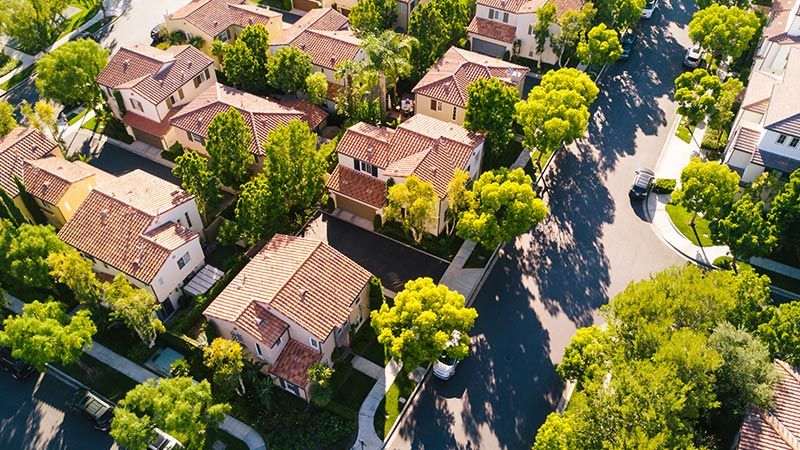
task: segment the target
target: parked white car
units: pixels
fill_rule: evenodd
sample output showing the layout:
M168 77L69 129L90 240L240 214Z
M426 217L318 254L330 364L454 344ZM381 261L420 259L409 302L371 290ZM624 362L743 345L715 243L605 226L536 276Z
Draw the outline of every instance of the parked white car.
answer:
M703 55L703 51L698 45L689 49L683 61L683 65L689 68L696 68L700 66L702 61Z
M658 5L658 0L647 0L647 2L642 12L641 16L642 18L647 19L651 18L655 10L657 9Z
M455 372L456 368L460 361L454 358L449 357L445 351L437 360L433 367L433 372L436 377L446 381L451 378ZM446 348L456 345L462 336L461 332L457 330L453 330L451 334L451 339L446 343Z

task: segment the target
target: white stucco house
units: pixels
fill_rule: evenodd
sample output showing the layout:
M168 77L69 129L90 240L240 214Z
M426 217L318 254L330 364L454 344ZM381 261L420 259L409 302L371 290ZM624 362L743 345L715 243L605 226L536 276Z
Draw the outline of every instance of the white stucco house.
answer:
M756 54L754 68L761 71L777 74L783 71L790 49L800 46L800 0L774 0L768 16L768 22L763 31L763 37Z

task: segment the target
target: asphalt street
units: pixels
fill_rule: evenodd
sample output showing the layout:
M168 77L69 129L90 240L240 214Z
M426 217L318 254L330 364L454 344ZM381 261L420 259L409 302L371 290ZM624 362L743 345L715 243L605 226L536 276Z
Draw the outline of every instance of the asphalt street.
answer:
M72 413L65 404L73 390L72 388L51 375L34 374L24 381L17 381L4 371L0 371L0 450L102 450L119 449L108 434L94 429L87 420Z
M593 109L588 138L571 151L560 154L549 177L550 192L544 194L551 211L547 221L509 245L473 303L480 315L473 331L473 351L447 383L429 378L387 449L530 449L539 426L560 400L563 385L554 369L576 329L602 321L597 309L631 282L684 261L657 237L644 218L642 204L629 200L628 191L635 169L642 167L654 168L677 110L672 100L674 80L682 70L681 62L688 44L687 27L695 4L673 0L663 1L652 19L641 22L641 38L629 61L613 65L600 81L601 93Z

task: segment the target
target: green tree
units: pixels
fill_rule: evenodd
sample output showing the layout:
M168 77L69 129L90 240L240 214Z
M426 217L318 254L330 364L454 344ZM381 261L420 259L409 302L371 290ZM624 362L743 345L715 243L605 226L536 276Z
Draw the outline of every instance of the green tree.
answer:
M362 35L377 34L386 29L390 29L397 20L397 7L396 2L389 0L367 0L359 1L352 9L348 17L351 26Z
M266 27L260 24L247 25L233 44L212 43L212 53L220 59L222 70L228 80L235 86L252 93L261 93L265 92L268 71L269 37Z
M467 333L471 330L478 315L474 308L466 308L464 296L441 285L435 285L432 279L426 277L408 281L401 292L397 294L391 307L384 303L378 311L371 312L371 323L377 335L378 342L384 345L388 354L402 361L409 371L420 365L434 362L444 352L451 358L462 359L468 355L470 338ZM457 341L453 341L453 330L462 334Z
M578 442L575 439L575 431L573 427L573 420L558 413L554 412L549 414L544 423L537 432L534 444L532 450L571 450L579 448Z
M516 103L520 100L519 90L515 87L509 85L497 78L479 78L469 84L467 88L467 98L464 127L469 130L488 134L491 143L488 147L491 159L496 160L514 137L513 124Z
M470 174L460 169L456 169L448 185L447 196L449 203L449 207L446 213L447 220L446 225L446 230L449 235L454 230L457 225L459 214L469 206L469 193L466 186L472 181Z
M14 115L14 107L5 100L0 100L0 138L5 136L18 126L16 119Z
M367 123L376 124L380 123L383 117L383 112L380 105L380 99L372 99L372 92L379 83L379 76L375 71L366 67L363 63L358 63L347 59L337 64L335 72L335 77L343 86L335 96L336 107L337 113L348 118L347 123L354 123L362 121Z
M536 162L540 166L542 156L551 154L563 145L567 145L586 133L590 114L588 108L594 101L599 91L593 81L584 73L575 69L561 69L544 74L540 85L533 88L526 99L517 103L515 119L523 131L523 145L531 151L538 150Z
M221 197L219 190L219 180L212 170L209 169L209 163L207 159L194 151L190 150L178 156L175 160L175 166L172 170L172 174L181 180L181 186L188 193L194 196L200 213L203 216L217 205Z
M772 301L770 289L770 280L767 276L759 274L753 270L740 270L732 280L728 282L728 286L735 292L736 304L727 317L727 321L735 326L740 327L752 332L757 330L760 325L770 319L772 311Z
M784 303L775 308L770 320L759 327L758 332L759 337L768 345L771 351L774 356L796 366L800 365L800 302L794 301L795 302Z
M142 436L145 429L157 427L177 439L187 448L198 449L203 448L207 429L220 423L231 408L227 403L214 403L210 384L205 379L198 383L188 377L149 379L128 392L123 400L119 402L111 427L111 434L115 439L129 435Z
M710 113L709 124L712 128L719 129L726 127L733 120L733 108L737 98L743 89L743 84L738 78L728 78L721 86L716 98L716 102ZM720 137L723 135L720 132Z
M720 354L724 362L717 372L716 377L717 381L716 386L717 396L726 410L738 415L745 414L748 403L762 408L771 407L773 395L773 386L777 378L777 373L772 363L770 354L766 345L743 329L738 329L727 322L723 322L715 328L709 339L709 345Z
M82 104L87 102L91 105L96 104L100 99L100 92L95 81L100 72L107 65L108 50L101 48L98 43L90 39L81 39L68 42L47 54L37 62L37 76L35 82L37 88L42 97L70 106Z
M47 101L39 100L32 107L27 101L23 101L20 105L20 112L26 119L29 125L43 132L48 132L55 137L57 130L57 119L55 107Z
M328 89L328 83L325 74L321 72L314 72L307 77L305 83L305 91L308 96L309 102L313 104L320 105L324 103L325 101Z
M599 0L596 2L597 12L596 21L600 23L605 23L610 27L619 30L625 30L631 28L637 24L640 19L643 10L647 0Z
M114 411L114 416L111 429L109 433L116 443L129 450L148 450L148 446L155 441L157 436L152 423L148 420L143 420L138 417L132 412L126 409L116 408Z
M471 8L466 0L432 0L416 7L410 16L408 34L418 40L412 50L411 59L416 75L421 76L444 54L451 45L458 45L465 41L467 27L471 19Z
M769 223L764 216L764 202L754 202L749 196L745 195L736 201L727 216L711 223L712 236L714 240L728 245L734 258L734 268L736 258L747 260L755 256L767 256L778 243L777 232L775 226Z
M795 170L790 176L788 181L774 199L771 204L771 208L768 217L770 223L774 224L781 238L782 245L795 244L800 241L798 241L796 230L800 229L800 170Z
M694 228L694 223L698 213L702 214L708 221L715 221L724 216L733 201L738 189L739 175L727 166L715 161L704 162L698 158L692 158L691 162L681 171L680 187L673 192L671 196L672 202L694 212L690 225Z
M283 92L289 94L294 94L304 89L306 78L311 74L312 66L312 61L309 55L297 48L290 46L281 48L270 57L268 67L268 78L270 85Z
M390 187L387 196L387 204L383 212L384 220L396 221L402 228L411 233L415 242L420 243L424 234L429 232L430 228L435 226L438 209L438 198L432 184L426 181L422 181L414 175L410 175L403 183L396 184Z
M90 311L80 310L70 317L63 311L61 303L34 301L24 306L22 315L7 317L3 323L4 327L0 332L0 345L12 348L12 357L21 359L43 372L46 364L57 363L67 365L75 363L80 357L84 350L92 346L92 336L98 331L90 318Z
M579 328L565 349L562 361L555 369L564 380L575 380L584 385L589 380L604 378L609 370L611 351L609 339L602 329L594 325L589 327Z
M695 13L689 24L689 36L692 41L697 43L704 49L711 53L718 61L726 57L738 58L749 48L750 44L761 26L759 17L753 11L734 6L730 7L715 3Z
M225 186L238 188L250 178L250 167L254 164L254 158L251 152L250 147L253 136L244 119L237 109L231 107L227 111L218 113L212 120L208 129L208 139L206 145L206 150L210 157L209 168Z
M387 89L391 87L397 97L396 86L400 78L407 77L411 72L412 67L410 61L411 51L414 39L387 29L379 35L371 35L364 38L362 46L364 50L368 68L378 73L379 79L381 110L385 113L387 108Z
M288 213L287 205L281 195L280 187L274 187L265 173L258 175L244 185L235 209L236 221L240 234L252 245L276 233L286 221Z
M278 189L289 210L304 209L312 207L320 198L324 191L324 178L327 166L326 155L317 149L317 137L309 128L306 123L300 120L293 120L270 131L263 145L264 153L264 172L269 180L269 185Z
M73 248L68 247L63 250L49 253L45 261L49 269L50 276L57 282L67 286L81 305L87 306L95 312L99 312L100 301L101 297L100 285L92 268L92 263Z
M713 75L704 69L698 68L691 72L686 72L677 77L675 81L676 89L674 96L675 101L678 103L678 112L685 117L692 123L697 123L704 119L708 114L716 115L716 111L717 99L721 92L722 86L720 79L717 75Z
M31 288L48 289L52 288L52 280L50 276L50 268L47 263L47 259L50 254L64 251L69 247L57 237L54 227L47 225L33 225L25 223L18 227L10 244L6 258L8 263L7 270L8 275L20 285Z
M548 215L548 208L536 195L532 188L531 178L520 168L510 171L504 168L483 173L473 185L467 196L467 206L459 216L456 231L459 237L472 240L491 250L498 245L526 232L532 227L543 220Z
M588 30L595 15L596 11L592 2L586 2L583 6L580 11L571 9L565 11L557 22L561 30L560 32L550 37L550 44L554 52L558 54L559 67L563 66L562 61L565 52L575 52L581 39ZM568 57L566 63L570 62Z
M330 381L334 373L333 369L322 363L314 363L308 370L307 374L308 378L310 395L310 401L318 406L325 406L330 403L333 393L333 387Z
M536 21L532 26L533 35L536 41L535 50L536 48L537 62L537 67L541 67L542 54L545 48L547 41L551 35L550 29L553 24L556 23L557 15L557 10L555 4L551 3L546 3L537 9L535 13L536 17Z
M228 395L234 392L241 382L241 377L244 364L243 359L242 346L237 342L222 338L215 338L208 347L204 348L203 353L205 366L209 368L213 373L213 379L215 384L224 393Z
M22 49L31 54L35 54L55 41L59 35L62 12L68 4L68 0L2 0L0 4L0 32L16 39Z
M137 334L140 339L151 348L154 346L157 335L167 331L156 315L156 311L161 308L151 293L131 285L122 273L116 275L112 282L103 284L105 301L112 310L111 318L120 321Z
M619 36L616 30L607 28L606 24L602 23L592 28L587 34L587 37L578 44L577 51L578 58L584 63L599 66L603 66L614 62L620 58L622 51L622 47L619 40Z

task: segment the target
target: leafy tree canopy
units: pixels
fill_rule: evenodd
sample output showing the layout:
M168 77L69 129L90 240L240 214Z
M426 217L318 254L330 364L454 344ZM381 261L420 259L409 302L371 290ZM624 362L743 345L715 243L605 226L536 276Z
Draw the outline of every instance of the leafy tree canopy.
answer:
M180 179L182 188L188 193L194 196L200 213L204 216L207 212L215 207L221 198L219 187L219 181L213 171L209 169L209 160L194 151L190 150L178 156L175 160L176 165L172 170L173 175Z
M56 40L60 31L60 18L62 18L62 12L68 4L68 0L3 0L0 4L0 32L16 39L22 49L31 54L35 54L49 45Z
M254 244L275 234L287 220L288 210L286 203L282 197L280 188L273 185L267 175L263 173L258 175L244 185L235 209L236 219L239 232L250 244Z
M467 88L467 101L465 114L464 127L469 130L488 134L491 140L490 152L492 158L497 158L513 138L514 134L512 127L515 111L515 105L520 99L519 91L513 87L496 78L479 78L469 84Z
M5 136L18 126L16 119L14 115L14 110L13 106L4 100L0 100L0 138Z
M728 245L733 255L744 260L748 260L755 256L766 256L774 249L778 242L776 227L765 219L763 202L754 202L749 196L745 195L735 202L727 216L711 223L712 236L714 240Z
M556 368L559 375L564 379L573 380L584 383L590 379L603 378L609 369L611 350L608 337L602 329L596 326L591 326L578 329L565 350L563 360Z
M269 36L266 27L260 24L247 25L233 44L213 43L211 53L220 58L222 70L228 80L235 86L252 93L264 93L266 86L269 55Z
M220 388L222 392L230 394L235 390L240 381L244 365L243 359L242 346L237 342L222 338L215 338L208 347L204 348L203 352L204 358L204 364L213 372L214 382L216 386Z
M305 91L308 96L309 102L313 104L320 105L325 102L328 89L328 83L325 74L321 72L313 72L306 79L306 84Z
M418 40L412 51L412 65L418 76L424 74L447 50L452 45L457 45L466 39L466 30L471 18L471 8L466 0L431 0L416 7L410 16L408 34Z
M618 33L613 29L609 29L603 22L590 30L587 35L587 38L579 43L577 49L578 58L584 63L594 65L601 66L612 63L620 58L622 51Z
M136 333L143 342L152 348L158 333L164 333L166 330L161 321L157 317L155 312L161 307L150 292L133 286L127 280L122 273L116 275L111 283L104 283L105 300L112 310L111 319L119 320Z
M680 204L688 210L701 214L708 220L712 221L723 217L726 211L731 205L738 190L739 175L727 166L715 161L704 162L698 158L692 158L691 162L681 171L680 187L672 193L671 199L673 203Z
M225 185L237 188L247 181L250 176L250 169L254 162L254 158L251 152L250 147L253 137L250 129L237 109L232 107L227 111L218 113L212 120L208 129L208 139L206 145L206 150L210 157L209 167L221 182Z
M25 223L21 225L11 234L13 238L9 243L8 251L5 258L8 263L7 274L11 281L30 288L48 289L52 288L52 280L50 274L50 268L46 261L50 254L67 251L68 246L59 239L53 227L49 225L33 225Z
M729 57L738 58L749 48L751 42L761 27L760 19L753 11L735 6L731 7L713 3L707 7L695 13L689 24L689 36L692 41L699 43L701 47L710 52L714 57L719 58Z
M301 50L291 46L287 46L282 48L275 52L269 60L268 69L268 78L270 85L283 92L289 94L295 94L305 88L305 80L311 74L312 66L312 62L310 56Z
M770 320L759 327L758 332L759 337L768 345L772 353L777 357L795 366L800 366L800 302L796 301L779 305L775 310Z
M595 19L596 22L608 24L609 26L618 30L625 30L636 25L640 19L643 10L647 0L600 0L596 1L597 13Z
M99 90L95 81L101 70L106 66L109 51L100 47L98 43L90 39L82 39L68 42L52 51L39 60L36 65L38 74L35 81L36 86L39 92L43 97L65 105L79 105L87 102L94 104L100 99Z
M438 208L438 197L431 183L419 179L416 175L411 175L402 183L396 184L390 187L387 198L387 204L383 211L383 215L386 220L396 221L404 229L410 232L414 240L419 243L426 232L435 225Z

